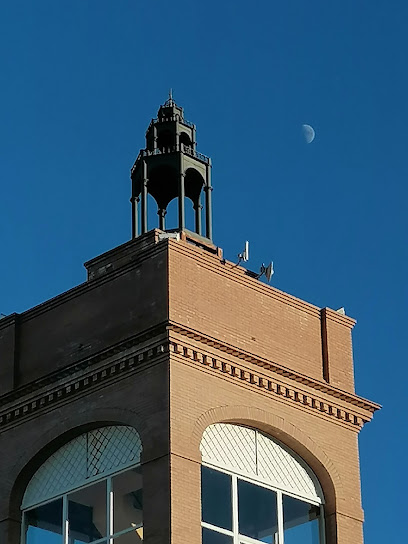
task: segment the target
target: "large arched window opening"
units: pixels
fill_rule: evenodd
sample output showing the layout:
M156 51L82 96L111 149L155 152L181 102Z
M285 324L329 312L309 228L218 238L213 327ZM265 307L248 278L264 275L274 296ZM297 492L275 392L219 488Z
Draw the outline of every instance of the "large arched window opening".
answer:
M51 456L36 472L27 486L22 503L23 519L21 544L125 544L141 542L143 538L142 478L140 460L142 447L140 437L134 428L126 426L106 426L83 434L68 443Z
M276 440L254 429L230 424L215 424L208 427L203 435L200 447L202 457L202 544L257 544L261 542L271 544L324 544L323 494L317 479L309 467L293 452Z

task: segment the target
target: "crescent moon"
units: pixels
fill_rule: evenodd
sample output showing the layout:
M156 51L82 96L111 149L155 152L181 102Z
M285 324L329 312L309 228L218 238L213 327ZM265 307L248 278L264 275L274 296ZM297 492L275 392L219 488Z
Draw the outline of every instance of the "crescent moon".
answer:
M306 143L308 144L312 143L315 137L315 132L313 128L309 125L307 124L303 124L302 126L302 130Z

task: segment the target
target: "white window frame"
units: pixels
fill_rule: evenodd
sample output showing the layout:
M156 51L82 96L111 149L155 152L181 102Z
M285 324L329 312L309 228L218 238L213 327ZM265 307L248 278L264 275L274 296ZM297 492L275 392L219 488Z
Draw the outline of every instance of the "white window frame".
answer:
M319 524L319 544L325 544L325 527L324 510L322 501L303 496L277 488L258 479L252 478L212 464L203 462L201 466L226 474L231 476L232 526L232 530L223 529L203 521L201 523L202 528L209 529L232 537L233 544L262 544L261 541L239 534L238 517L238 479L242 480L261 487L274 491L277 495L277 511L278 531L275 544L284 544L283 505L283 495L289 496L306 503L315 505L320 507Z
M26 535L26 515L29 511L62 499L62 527L61 544L69 544L69 530L68 507L68 497L74 493L81 490L92 486L101 482L106 482L106 518L107 522L106 531L106 536L100 539L94 541L89 544L114 544L114 540L122 535L136 530L143 527L143 521L139 524L131 528L127 528L113 534L114 522L114 492L112 489L112 479L119 475L142 466L139 462L133 466L127 467L122 470L109 475L81 486L75 488L67 492L52 498L46 500L22 510L22 519L20 544L27 544Z

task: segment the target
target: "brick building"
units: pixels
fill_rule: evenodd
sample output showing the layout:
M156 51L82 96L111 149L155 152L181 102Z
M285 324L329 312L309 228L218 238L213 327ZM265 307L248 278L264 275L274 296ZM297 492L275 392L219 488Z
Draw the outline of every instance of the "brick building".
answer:
M321 309L264 284L250 272L223 259L222 250L212 243L210 160L196 150L195 126L184 119L183 111L170 96L146 131L146 144L132 168L132 240L86 263L88 281L26 312L5 317L0 322L0 542L6 544L79 544L87 542L117 544L144 542L148 544L255 544L260 541L275 544L362 544L362 516L357 436L379 406L354 394L351 332L355 320L329 308ZM147 195L151 193L158 205L159 229L147 230ZM168 203L178 198L178 229L165 230L165 216ZM191 199L195 212L195 233L185 230L185 199Z

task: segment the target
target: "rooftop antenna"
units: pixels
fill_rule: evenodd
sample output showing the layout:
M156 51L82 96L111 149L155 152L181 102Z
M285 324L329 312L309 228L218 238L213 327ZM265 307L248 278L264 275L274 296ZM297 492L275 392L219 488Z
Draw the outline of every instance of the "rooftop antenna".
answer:
M242 262L247 262L249 259L249 241L246 241L245 244L244 250L240 253L238 255L238 261L235 266L237 266Z
M262 263L259 274L257 275L257 279L261 278L263 274L264 275L269 283L274 273L273 265L273 261L272 261L266 266Z

